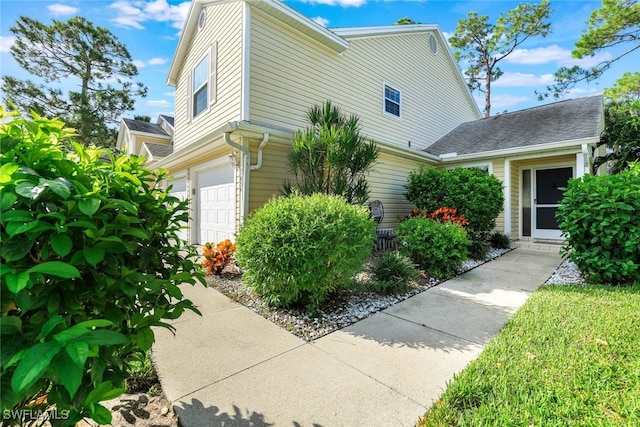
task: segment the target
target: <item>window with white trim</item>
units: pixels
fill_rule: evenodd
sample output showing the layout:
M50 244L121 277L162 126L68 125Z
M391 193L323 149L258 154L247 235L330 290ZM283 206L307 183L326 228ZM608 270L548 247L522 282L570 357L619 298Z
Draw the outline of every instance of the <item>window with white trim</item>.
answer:
M197 117L200 113L206 109L208 104L208 84L209 66L208 55L203 58L193 70L193 94L192 98L193 106L193 117Z
M216 67L217 53L216 44L213 44L210 48L209 52L199 61L193 69L190 76L190 82L188 86L189 90L189 119L195 118L208 109L208 107L216 101Z
M384 111L389 114L390 114L399 118L401 117L401 95L400 91L394 88L387 84L384 84Z

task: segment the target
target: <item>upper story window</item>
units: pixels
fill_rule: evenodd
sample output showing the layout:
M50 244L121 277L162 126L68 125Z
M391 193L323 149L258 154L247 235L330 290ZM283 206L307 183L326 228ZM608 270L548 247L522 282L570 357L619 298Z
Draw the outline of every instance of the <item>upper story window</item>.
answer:
M208 102L209 65L209 54L202 59L194 69L193 72L193 117L197 116L207 108Z
M387 84L384 84L384 111L389 114L390 114L399 118L401 117L401 95L400 91L394 88Z
M201 58L191 70L188 76L188 82L187 86L188 92L188 102L187 106L188 112L188 120L190 121L198 116L209 108L209 106L216 102L217 72L217 46L215 42L210 47L209 51Z

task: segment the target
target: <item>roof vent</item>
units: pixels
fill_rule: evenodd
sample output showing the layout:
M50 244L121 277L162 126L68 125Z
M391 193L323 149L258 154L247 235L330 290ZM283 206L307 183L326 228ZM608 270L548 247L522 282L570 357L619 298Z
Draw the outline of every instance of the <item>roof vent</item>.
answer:
M429 45L431 52L435 55L437 54L438 50L438 43L436 37L432 34L430 34L429 37Z

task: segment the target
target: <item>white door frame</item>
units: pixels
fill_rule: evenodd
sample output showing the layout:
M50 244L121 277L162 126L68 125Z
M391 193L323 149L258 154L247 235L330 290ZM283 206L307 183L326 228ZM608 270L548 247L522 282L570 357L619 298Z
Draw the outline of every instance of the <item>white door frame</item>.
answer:
M537 171L543 170L567 168L571 168L572 172L572 177L576 178L576 165L573 163L551 163L537 166L533 166L530 168L532 177L531 178L532 191L531 192L531 230L532 238L547 239L562 239L560 229L537 229L537 208L542 207L552 208L560 206L557 204L544 204L538 205L536 198L537 190Z

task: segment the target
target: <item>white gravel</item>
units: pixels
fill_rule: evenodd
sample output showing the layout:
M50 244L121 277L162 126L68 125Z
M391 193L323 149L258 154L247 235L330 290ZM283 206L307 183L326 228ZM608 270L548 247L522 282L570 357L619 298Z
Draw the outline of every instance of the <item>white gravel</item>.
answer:
M332 298L321 306L317 313L312 315L300 310L269 307L263 303L262 299L250 289L244 286L240 278L227 278L219 276L211 276L207 278L209 286L213 287L229 297L297 336L309 341L350 325L388 307L435 286L441 282L432 277L427 277L422 273L420 279L412 284L408 292L398 295L384 295L372 292L343 290L335 293ZM491 248L485 261L468 260L463 263L456 273L461 274L512 250ZM359 274L357 280L365 283L368 279L368 273L364 272Z
M579 268L578 269L577 265L568 259L566 259L556 270L552 275L544 284L584 284L586 283Z

